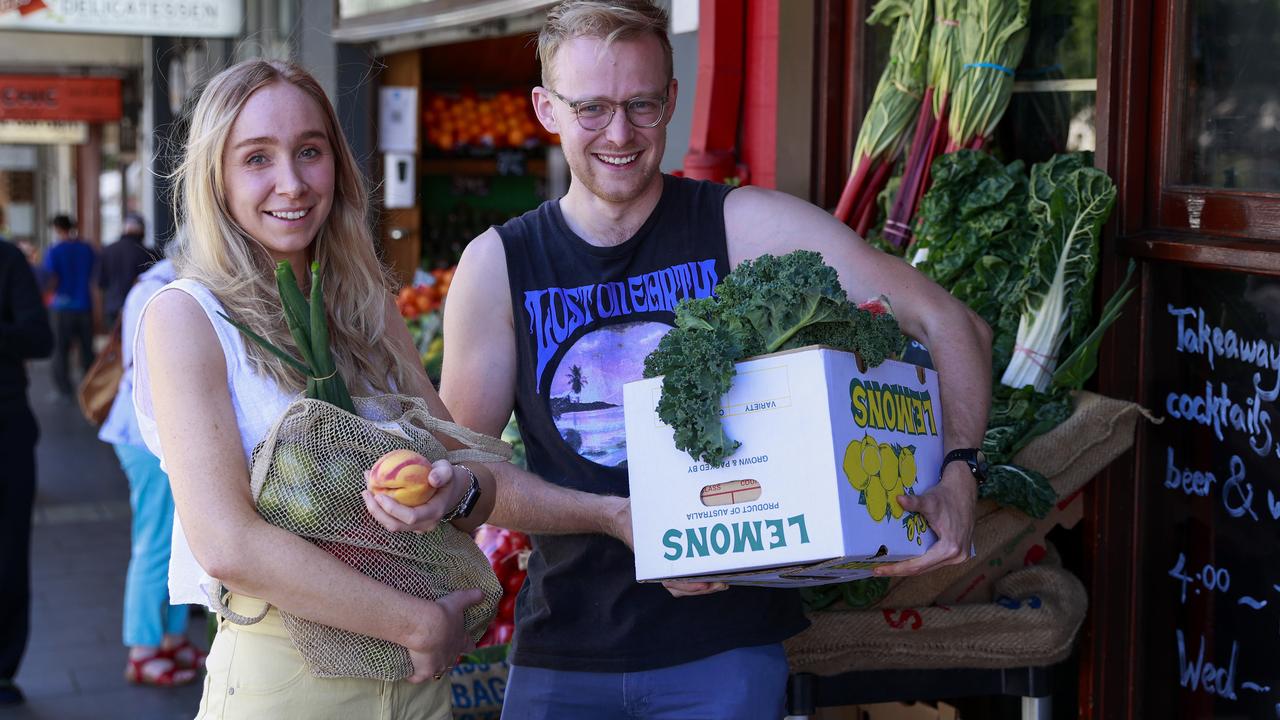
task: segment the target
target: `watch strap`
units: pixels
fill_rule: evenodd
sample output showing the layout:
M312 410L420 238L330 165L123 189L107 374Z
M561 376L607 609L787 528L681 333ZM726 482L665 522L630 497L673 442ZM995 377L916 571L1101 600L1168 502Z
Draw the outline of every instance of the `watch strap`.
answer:
M441 518L441 522L449 522L456 519L469 517L478 502L481 492L478 478L470 468L464 465L458 464L454 466L463 469L470 477L470 484L467 490L460 499L457 505L448 512Z
M977 448L963 448L950 451L945 455L940 471L940 475L949 463L957 461L964 462L969 468L976 482L980 487L987 481L987 464L981 450Z

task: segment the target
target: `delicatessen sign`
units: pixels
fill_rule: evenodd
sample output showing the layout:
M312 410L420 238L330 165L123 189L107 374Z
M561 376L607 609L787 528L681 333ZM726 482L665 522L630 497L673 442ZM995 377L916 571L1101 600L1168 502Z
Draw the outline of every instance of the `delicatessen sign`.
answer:
M243 4L235 0L0 0L0 30L22 30L137 35L158 35L188 37L234 37L239 33L243 20Z

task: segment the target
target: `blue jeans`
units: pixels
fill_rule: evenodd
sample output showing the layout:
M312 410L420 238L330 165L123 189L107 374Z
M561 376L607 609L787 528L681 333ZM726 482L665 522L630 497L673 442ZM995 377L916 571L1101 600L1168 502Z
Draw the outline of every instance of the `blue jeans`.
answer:
M161 468L159 460L144 447L126 444L113 445L130 485L130 502L132 513L132 550L126 578L123 620L123 641L126 646L160 647L164 634L185 634L188 622L187 607L179 605L170 605L167 586L174 507L168 478Z
M732 650L688 663L660 669L625 673L604 673L550 670L523 666L512 666L503 703L502 720L607 720L612 718L691 720L779 720L784 717L788 667L781 643Z

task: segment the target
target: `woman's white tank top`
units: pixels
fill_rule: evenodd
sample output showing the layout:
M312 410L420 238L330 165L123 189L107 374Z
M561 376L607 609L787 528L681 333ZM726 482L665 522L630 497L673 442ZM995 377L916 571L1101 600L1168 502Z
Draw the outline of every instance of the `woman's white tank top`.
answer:
M214 294L197 281L183 278L168 284L149 301L142 314L143 319L154 299L170 289L185 292L200 304L213 328L223 351L227 372L227 382L247 466L253 449L298 394L285 392L271 379L255 374L247 360L243 335L218 314L224 309ZM216 593L213 580L197 563L187 541L179 515L175 513L169 571L170 602L174 604L208 604L205 587ZM140 431L147 448L160 458L162 468L167 471L166 457L158 436L150 390L149 366L146 359L144 333L145 322L140 320L134 348L135 376L133 400Z

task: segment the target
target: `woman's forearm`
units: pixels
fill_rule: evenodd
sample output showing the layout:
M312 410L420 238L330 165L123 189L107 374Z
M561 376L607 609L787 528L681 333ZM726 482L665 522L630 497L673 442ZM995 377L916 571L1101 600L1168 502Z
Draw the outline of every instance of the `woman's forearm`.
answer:
M248 523L237 535L235 552L225 554L217 570L221 581L234 592L261 599L282 610L318 623L390 641L413 648L421 646L440 618L433 603L396 590L357 571L326 551L297 536L261 521Z

